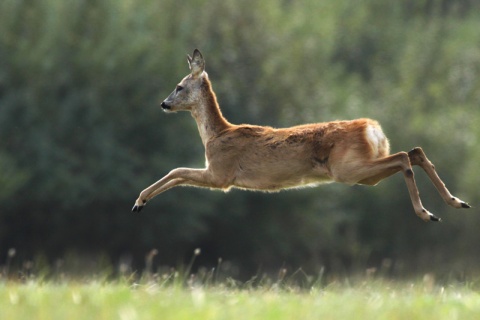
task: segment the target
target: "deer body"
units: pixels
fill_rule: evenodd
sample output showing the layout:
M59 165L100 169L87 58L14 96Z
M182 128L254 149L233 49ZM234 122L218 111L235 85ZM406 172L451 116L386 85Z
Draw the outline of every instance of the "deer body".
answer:
M370 119L361 119L309 124L279 129L264 126L246 125L232 125L223 116L205 70L205 63L199 51L195 49L193 57L188 56L191 73L183 79L177 87L160 105L167 112L190 111L196 122L205 149L206 169L177 168L155 183L141 192L132 211L140 211L147 202L158 194L178 185L185 185L227 190L233 187L252 190L271 191L317 185L322 183L337 182L352 184L376 185L381 180L397 172L403 172L415 213L425 221L440 221L437 217L423 208L415 182L411 165L418 165L423 168L447 204L457 208L469 208L468 204L451 195L436 173L434 167L426 157L421 148L416 148L408 153L404 152L389 155L389 143L377 121Z
M381 129L375 121L368 119L361 119L352 121L344 121L304 125L290 128L278 129L249 125L231 126L206 145L206 156L209 166L213 172L222 172L222 177L227 178L228 183L227 187L234 187L257 190L274 191L282 189L306 186L312 186L322 183L335 182L342 182L353 184L358 182L357 177L345 176L341 174L345 168L354 165L354 159L368 157L372 159L388 155L388 142L385 137L379 141L372 140L367 132Z

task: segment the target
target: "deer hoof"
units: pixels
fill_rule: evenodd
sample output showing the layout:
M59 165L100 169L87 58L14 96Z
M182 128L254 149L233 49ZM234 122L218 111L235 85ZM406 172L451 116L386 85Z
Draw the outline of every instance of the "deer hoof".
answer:
M462 208L471 208L471 207L468 203L464 202L462 202L461 205Z
M447 204L448 204L453 207L458 208L471 208L471 206L467 203L463 201L458 198L454 197L451 197L451 198L447 200Z
M421 209L421 211L416 214L424 221L427 222L432 221L437 222L441 222L442 220L430 212L425 209Z
M142 206L134 205L132 209L132 212L140 212L143 208L145 206Z

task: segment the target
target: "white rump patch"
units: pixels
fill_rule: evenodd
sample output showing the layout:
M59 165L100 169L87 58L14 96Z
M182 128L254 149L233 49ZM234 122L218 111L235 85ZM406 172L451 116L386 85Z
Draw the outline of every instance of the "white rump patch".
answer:
M380 127L371 125L369 125L366 130L366 135L369 142L372 148L373 154L375 156L379 156L380 152L380 150L383 151L387 148L388 148L388 144L387 139Z

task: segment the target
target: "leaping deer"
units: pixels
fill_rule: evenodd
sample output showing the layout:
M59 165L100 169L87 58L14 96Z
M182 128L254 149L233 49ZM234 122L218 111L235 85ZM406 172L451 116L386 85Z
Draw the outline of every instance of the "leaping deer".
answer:
M322 183L337 182L349 184L375 185L384 179L398 172L402 172L408 189L415 213L424 221L441 221L423 207L415 181L412 166L417 164L424 170L446 203L456 208L471 208L467 203L451 195L421 148L417 147L408 152L389 153L389 142L377 121L365 118L348 121L337 121L302 125L280 129L264 126L246 125L233 125L223 117L205 69L205 60L196 48L192 57L187 56L191 73L181 80L174 91L160 104L165 112L190 111L197 124L201 139L205 148L206 169L176 168L161 179L141 192L132 210L139 213L149 200L172 187L184 185L227 190L233 187L252 190L269 191L318 185Z

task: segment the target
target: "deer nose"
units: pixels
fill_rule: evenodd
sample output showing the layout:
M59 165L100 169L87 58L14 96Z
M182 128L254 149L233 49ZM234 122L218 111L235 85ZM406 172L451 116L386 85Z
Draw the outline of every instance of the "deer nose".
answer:
M167 110L172 108L166 104L164 100L161 104L161 106L164 110L167 109Z

